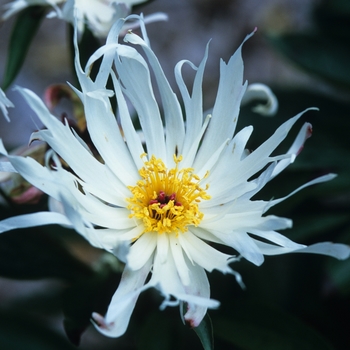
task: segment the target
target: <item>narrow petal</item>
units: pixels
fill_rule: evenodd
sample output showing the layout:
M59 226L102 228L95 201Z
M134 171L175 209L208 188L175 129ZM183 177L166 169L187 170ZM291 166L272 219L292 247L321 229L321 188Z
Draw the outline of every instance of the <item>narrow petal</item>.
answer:
M301 186L292 192L288 195L284 197L270 201L266 206L264 212L265 212L273 206L283 201L292 196L301 190L312 185L329 181L333 179L338 175L334 174L328 174L323 176L322 176L310 181L307 183Z
M290 148L287 152L287 154L289 154L297 156L302 150L305 142L312 134L312 127L310 123L305 123L299 132L291 147ZM271 179L277 175L282 171L291 163L294 161L295 157L291 157L291 158L279 161L272 174L271 175Z
M208 157L217 150L223 140L232 139L236 126L242 98L247 88L247 82L243 83L243 62L241 52L242 46L247 39L253 35L253 33L248 35L227 64L221 60L220 65L220 78L218 91L212 114L212 119L204 138L195 160L194 166L200 168L205 164Z
M130 248L129 254L127 256L127 260L129 269L136 271L142 268L144 265L150 258L152 256L157 244L157 237L155 233L144 233Z
M125 268L118 288L113 296L107 311L105 318L94 312L92 316L94 326L103 334L109 337L118 337L124 334L128 326L130 318L140 293L150 287L152 286L149 284L144 285L146 279L151 269L152 260L150 257L139 271L134 271L128 268L128 266Z
M244 231L235 231L228 234L217 231L213 232L218 238L228 246L232 247L234 249L242 256L247 260L258 266L260 266L264 261L264 257L260 250L253 239Z
M188 154L189 149L193 147L193 140L197 139L198 130L200 132L203 119L202 85L204 70L208 56L208 52L209 46L207 45L204 56L198 68L191 62L186 60L180 61L175 68L175 75L176 81L181 93L184 104L186 116L186 135L183 147L183 154ZM195 76L191 97L184 82L181 71L182 67L185 63L195 70L197 71ZM191 167L193 163L193 159L186 157L184 167ZM195 146L198 148L199 143Z
M0 221L0 233L6 232L11 230L25 228L56 224L71 227L72 225L70 221L69 221L67 217L59 213L49 212L39 212L17 216L11 217Z
M12 107L14 107L13 103L7 98L3 90L0 87L0 108L5 118L9 123L10 121L8 114L7 108Z
M269 87L263 84L257 83L248 85L247 89L242 99L242 106L256 100L262 100L266 101L265 104L259 104L253 107L253 111L260 114L264 116L274 116L278 109L278 101L276 97Z
M193 265L188 261L187 263L190 271L190 275L191 283L185 287L186 294L193 295L209 300L210 298L210 287L206 273L203 268L197 265ZM187 302L187 311L184 316L185 321L192 327L196 327L200 324L204 317L207 311L207 306L203 305L199 305L192 302Z
M154 155L159 158L165 159L165 144L163 126L160 115L158 105L155 99L152 87L149 69L143 57L133 48L126 46L121 46L117 48L117 54L114 62L120 80L124 88L124 92L130 100L136 111L141 124L142 129L145 135L147 150L150 155Z
M231 273L231 269L228 264L232 256L222 253L201 240L196 236L190 232L185 232L179 236L179 241L189 260L205 269L210 272L216 269L224 273Z
M330 242L324 242L320 243L317 243L293 252L298 253L307 253L320 254L329 256L342 260L349 258L350 254L350 246L343 244L334 243Z
M164 111L165 127L167 154L167 159L168 161L172 160L174 154L182 154L182 148L185 132L183 118L180 105L175 94L172 90L168 81L166 78L157 58L154 53L146 43L138 36L132 33L126 35L124 40L133 44L141 45L145 52L155 75L161 98Z
M172 234L169 238L170 247L172 255L173 255L174 261L178 271L179 276L183 285L188 287L192 282L190 276L190 269L188 264L186 260L185 259L182 248L178 241L177 237L173 236Z

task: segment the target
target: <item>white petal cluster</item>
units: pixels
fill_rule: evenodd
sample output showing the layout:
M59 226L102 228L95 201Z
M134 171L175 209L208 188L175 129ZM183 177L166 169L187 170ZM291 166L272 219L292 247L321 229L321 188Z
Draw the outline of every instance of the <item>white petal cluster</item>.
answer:
M79 32L84 32L85 23L95 35L99 37L106 37L111 27L116 20L120 18L124 18L131 13L131 7L144 2L148 0L125 0L121 1L117 0L16 0L9 3L4 6L6 10L2 17L5 20L11 16L28 7L36 5L51 6L54 10L47 16L52 17L58 17L73 24L76 22L78 27Z
M171 88L151 47L141 18L141 23L142 38L129 31L122 44L118 39L126 20L120 20L112 27L105 44L90 59L85 69L80 67L78 50L76 48L76 70L82 91L76 90L84 106L89 135L101 159L95 158L88 146L71 128L54 117L34 93L25 89L18 89L46 128L33 134L32 138L44 141L51 147L45 167L30 158L8 155L4 147L0 145L0 151L21 175L60 204L64 213L44 212L0 221L0 232L14 228L57 223L73 227L93 245L115 254L127 247L125 270L105 316L93 314L97 329L107 336L116 337L124 334L139 294L147 288L156 288L164 297L163 307L185 302L188 307L183 319L193 326L198 326L209 308L216 308L220 303L210 298L210 288L206 272L217 270L235 275L238 282L242 284L239 274L230 267L230 263L242 257L257 265L263 264L264 256L296 252L323 253L343 260L349 256L349 247L339 244L323 243L309 247L292 241L277 231L292 227L291 220L271 215L265 215L266 211L288 197L267 201L251 199L264 185L292 163L311 134L311 124L305 124L286 154L271 155L285 138L302 113L282 124L269 139L251 153L247 152L246 145L253 129L250 125L235 133L241 102L247 90L247 83L243 79L243 63L241 55L242 44L228 62L220 61L220 78L216 101L210 116L203 116L202 85L205 66L208 55L208 46L199 67L184 59L175 66L175 75L183 106ZM204 215L199 224L188 225L183 232L163 232L145 231L144 221L136 217L130 217L130 188L141 182L141 170L153 155L168 169L174 169L177 164L173 154L182 156L182 161L177 163L179 170L192 168L210 199L198 201L198 209ZM181 70L186 64L196 72L192 91L187 90ZM142 141L130 118L130 104L136 112L144 137ZM101 58L101 66L94 81L89 76L90 66ZM307 186L332 179L335 175L329 174L305 184L291 194ZM223 253L219 249L220 245L232 247L232 254ZM119 115L114 114L110 100L116 99ZM57 154L69 165L71 172L63 169ZM113 90L106 89L107 81L112 78ZM155 97L154 88L160 93L160 104ZM2 167L8 171L11 167L6 162Z

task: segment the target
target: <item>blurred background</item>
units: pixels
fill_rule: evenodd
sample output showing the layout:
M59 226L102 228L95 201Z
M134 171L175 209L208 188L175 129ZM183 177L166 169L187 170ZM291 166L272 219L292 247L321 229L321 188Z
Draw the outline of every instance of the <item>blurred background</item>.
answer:
M286 120L308 107L318 107L320 112L307 112L280 150L287 150L303 122L308 121L313 124L313 135L294 164L265 188L258 197L265 199L282 197L309 180L332 171L339 175L331 182L306 189L274 208L271 213L294 219L294 228L282 233L298 242L308 244L323 241L350 243L350 144L349 140L350 122L350 2L345 0L155 0L137 7L136 13L149 14L160 11L168 13L169 21L154 23L147 26L151 43L175 92L174 66L179 60L188 59L198 65L203 56L206 44L211 40L203 87L205 109L214 104L219 78L219 59L228 60L246 36L257 27L257 32L244 46L245 77L249 83L259 82L269 85L278 97L280 107L276 117L263 117L251 112L252 105L241 108L239 127L255 125L249 148L254 149L269 136ZM104 310L120 276L120 266L112 257L91 247L74 233L57 227L11 232L0 236L0 337L0 347L6 349L69 349L80 342L80 349L202 349L196 333L182 325L177 308L159 312L160 297L152 291L144 293L139 300L126 335L119 339L107 339L89 326L90 311ZM268 257L261 268L242 261L232 267L240 273L248 289L242 292L232 276L223 276L218 273L211 273L212 297L222 302L221 308L209 312L213 322L216 349L350 349L350 262L336 262L330 258L311 255L293 254L284 256ZM27 87L42 97L48 85L75 80L71 70L70 39L66 23L57 19L44 19L26 57L20 73L6 93L17 108L9 110L11 123L0 117L0 133L8 150L28 143L29 135L39 127L36 117L12 87L16 85ZM2 23L0 30L0 82L6 65L9 39L16 18ZM46 206L43 198L33 206L4 206L1 217L37 210ZM193 74L188 72L187 84L191 85ZM0 0L1 7L9 1Z

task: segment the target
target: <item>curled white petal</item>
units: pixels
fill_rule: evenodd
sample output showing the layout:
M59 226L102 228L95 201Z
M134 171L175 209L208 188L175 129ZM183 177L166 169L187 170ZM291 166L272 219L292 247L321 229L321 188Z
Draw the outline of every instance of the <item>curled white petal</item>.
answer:
M253 111L260 114L264 116L273 116L277 113L278 107L278 101L275 95L269 87L263 84L258 83L248 85L247 89L242 99L242 105L259 100L262 100L266 103L262 104L259 104L253 107Z

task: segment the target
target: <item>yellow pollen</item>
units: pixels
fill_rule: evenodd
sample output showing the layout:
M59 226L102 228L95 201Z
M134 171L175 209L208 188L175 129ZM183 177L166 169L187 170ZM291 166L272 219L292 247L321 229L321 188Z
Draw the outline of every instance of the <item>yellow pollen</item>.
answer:
M144 166L138 171L142 179L137 182L136 186L127 186L132 193L132 197L126 199L129 203L128 208L131 211L130 218L142 219L144 225L144 229L141 235L146 232L173 233L179 234L187 231L189 225L198 226L204 215L198 208L198 203L202 200L207 200L211 198L206 192L208 185L204 189L200 187L200 183L201 179L195 174L193 174L193 168L187 168L179 170L178 164L182 161L182 156L177 157L174 155L175 168L167 169L163 161L152 156L149 161L144 161ZM144 158L147 154L142 154L140 158ZM204 177L208 176L207 172Z

